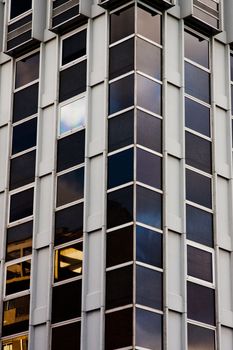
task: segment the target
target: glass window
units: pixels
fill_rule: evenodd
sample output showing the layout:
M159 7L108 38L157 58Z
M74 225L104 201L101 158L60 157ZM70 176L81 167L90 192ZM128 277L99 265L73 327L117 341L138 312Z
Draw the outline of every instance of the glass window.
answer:
M68 324L61 326L53 328L52 329L52 350L58 350L71 349L80 350L81 325L81 322L76 322L74 323Z
M10 201L10 222L11 222L22 219L22 218L27 217L33 214L33 200L34 188L30 188L30 189L17 193L11 196Z
M81 298L82 284L82 280L78 280L76 281L60 285L53 287L52 308L52 322L55 323L82 316L81 315Z
M35 84L30 86L17 92L14 94L13 111L13 122L16 122L32 115L36 114L38 110L38 83Z
M66 69L60 72L60 81L59 98L59 102L65 101L66 100L85 91L86 89L86 61L83 61Z
M185 98L185 126L198 132L207 136L210 136L210 109L207 107L187 98Z
M30 148L36 146L37 136L37 118L34 118L26 122L13 127L13 134L12 151L12 155Z
M22 335L24 336L20 336L5 340L2 341L3 349L4 350L28 350L28 336L26 335Z
M211 282L212 282L213 278L212 263L212 255L211 253L197 248L192 246L188 246L187 248L188 268L188 275Z
M107 197L107 227L109 228L133 221L133 186L128 186L128 187L109 193Z
M140 38L137 38L136 59L136 69L150 76L159 80L161 80L161 49L154 45Z
M130 107L134 105L134 75L132 74L130 75L114 82L109 85L109 114L112 114L124 109Z
M16 0L11 0L11 5L10 18L12 19L26 12L32 8L32 0L26 0L22 1Z
M108 157L108 188L112 188L123 184L128 182L133 181L133 177L134 155L134 148L132 148L125 151L121 152L118 153Z
M198 173L194 172L190 170L186 169L186 196L187 200L189 200L206 207L211 208L212 206L211 182L211 179Z
M110 42L112 43L117 41L129 35L134 33L134 18L135 20L134 12L135 8L136 7L132 6L123 9L114 13L110 16Z
M133 260L133 226L129 226L124 228L107 233L106 265L108 267L116 265Z
M82 273L83 250L83 246L82 242L81 242L74 245L67 247L55 250L54 261L54 282L58 282L66 279L80 276Z
M163 346L162 342L163 332L163 319L162 315L153 312L147 311L136 307L136 346L149 349L156 350L162 350Z
M57 206L65 205L65 204L78 200L82 199L84 194L84 167L77 169L62 175L57 178Z
M188 324L188 349L191 350L215 350L215 333L213 330L202 327L196 326L198 325Z
M57 161L57 171L59 172L61 171L82 163L84 162L85 142L85 131L83 130L66 137L59 140L58 139ZM73 151L75 148L75 152Z
M215 325L215 290L193 283L189 282L187 284L187 290L188 318L194 320L208 324Z
M110 48L109 53L109 79L113 79L132 70L134 70L134 38L131 39L123 42Z
M212 172L212 167L211 146L211 142L208 141L186 131L185 136L185 140L186 160L186 164L187 164L203 171L210 173Z
M77 59L85 55L86 55L86 30L83 30L71 36L70 36L62 41L62 65L64 65Z
M106 309L110 309L121 306L127 305L133 303L133 265L132 265L121 268L112 270L106 272Z
M206 212L202 210L189 205L186 205L186 224L187 238L196 242L212 247L213 245L213 217L211 213Z
M119 116L112 118L108 120L108 151L111 152L115 150L134 143L134 111L131 111L124 113Z
M185 31L184 35L185 43L184 45L185 49L185 57L190 59L199 64L207 68L209 67L209 42L203 38L199 37L192 33L192 34L186 31Z
M86 105L85 98L82 98L65 105L60 108L60 116L59 133L60 135L66 132L71 131L76 128L84 127L85 125L86 109Z
M137 74L137 106L141 107L156 114L161 115L162 112L161 107L161 84L157 83L152 80L145 77L139 74Z
M25 261L16 263L7 267L6 274L6 295L7 295L19 292L24 290L28 290L30 287L30 282L31 264L31 260L27 260Z
M57 245L68 242L73 240L78 239L83 236L83 203L78 204L56 212L55 215L55 245Z
M122 310L105 314L105 350L109 350L132 346L133 342L133 308L129 308Z
M162 151L162 120L144 112L137 110L137 143L148 148L161 153Z
M12 190L30 183L35 181L35 167L36 155L36 151L32 151L25 154L21 156L11 159L10 166L10 190Z
M28 330L29 324L29 312L30 294L25 296L9 300L4 302L3 305L3 321L2 336L5 336L22 332Z
M162 268L163 253L163 249L162 244L163 244L162 235L158 233L143 227L137 225L136 230L136 260L144 263Z
M17 60L16 66L15 87L16 88L18 88L31 82L39 78L39 57L40 59L39 53L37 53L30 56L25 57L25 58L18 61Z
M6 260L9 261L13 259L16 259L25 256L30 255L32 251L32 239L33 223L34 222L31 221L24 223L23 224L12 227L7 230L7 243Z
M161 17L158 13L151 11L150 13L150 10L141 6L137 6L137 33L151 40L160 44L161 44Z
M185 92L190 95L195 97L207 103L210 103L210 74L196 67L191 64L186 62L185 65Z
M137 190L136 211L136 216L137 222L139 222L152 226L159 228L162 228L162 199L161 194L140 186L137 186Z
M163 295L163 282L162 273L154 270L137 265L136 268L136 303L142 305L156 309L162 310L163 305L162 301Z
M155 187L160 189L162 186L162 158L151 153L143 150L139 148L137 148L137 171L136 169L137 175L137 181L144 183L150 186Z

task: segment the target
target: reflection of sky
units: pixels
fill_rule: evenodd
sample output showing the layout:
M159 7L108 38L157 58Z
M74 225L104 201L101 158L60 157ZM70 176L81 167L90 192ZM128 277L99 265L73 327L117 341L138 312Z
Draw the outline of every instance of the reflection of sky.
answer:
M144 310L137 308L136 311L136 345L148 348L152 350L161 350L162 348L162 317L161 315Z
M80 127L85 126L85 100L86 99L82 98L73 102L62 107L61 106L60 127L60 134L62 134L75 128L79 128Z

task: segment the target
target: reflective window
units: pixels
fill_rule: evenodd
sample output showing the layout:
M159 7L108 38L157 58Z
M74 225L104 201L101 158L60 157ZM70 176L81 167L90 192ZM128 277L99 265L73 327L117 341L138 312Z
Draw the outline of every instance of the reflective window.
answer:
M152 11L150 13L150 10L141 6L137 6L137 33L151 40L160 44L161 44L161 17L159 14Z
M19 87L29 83L39 78L39 53L37 53L30 56L25 57L25 58L18 61L17 61L16 65L15 84L15 88L19 88Z
M107 199L107 227L109 228L133 221L133 188L134 187L131 186L109 193Z
M16 17L31 9L32 5L32 0L26 0L22 1L16 0L11 0L11 4L10 17L11 19Z
M13 259L16 259L31 254L32 250L32 237L33 223L34 222L31 221L24 223L23 224L12 227L7 230L7 243L6 260L9 261Z
M109 114L112 114L129 107L134 105L134 75L132 74L122 79L118 80L114 82L109 85Z
M187 248L188 268L188 275L211 282L212 282L213 278L212 263L212 255L211 253L197 248L192 246L188 246Z
M30 189L17 193L11 196L10 201L10 222L16 221L33 214L33 196L34 190L35 189L31 188Z
M38 84L35 84L19 91L14 94L13 111L13 122L16 122L32 115L36 114L38 110Z
M215 325L215 290L193 283L189 282L187 284L187 294L188 314L188 318L201 322L213 325Z
M59 133L60 135L66 132L71 131L76 128L84 127L85 125L86 109L86 105L85 98L82 98L65 105L60 108L60 116Z
M210 103L210 74L186 62L185 65L185 92L192 96L193 96L207 103Z
M133 176L134 154L134 148L132 148L125 151L121 152L118 153L108 157L108 188L110 188L115 187L128 182L133 181Z
M162 121L158 118L157 118L139 110L137 110L137 143L148 148L161 153L162 151Z
M77 323L73 323L64 325L58 327L52 328L52 350L58 350L71 349L80 350L81 325L81 322L75 322Z
M162 235L158 233L143 227L137 225L136 230L136 260L147 264L152 265L159 267L162 267L163 252L162 245Z
M184 47L185 45L185 57L190 59L199 64L207 68L209 67L209 43L207 40L185 31L184 36L185 42Z
M80 204L72 206L56 212L55 215L55 243L56 245L68 242L79 238L82 237L83 233L83 203L80 203Z
M86 30L83 30L71 36L70 36L62 41L62 65L64 65L85 55L86 55Z
M143 150L139 148L137 148L137 171L136 169L137 174L136 177L137 181L141 182L153 187L160 188L162 187L162 158L155 155L149 152Z
M13 132L12 151L12 155L30 148L36 146L37 132L37 118L34 118L26 122L13 127Z
M114 13L110 16L110 43L112 43L121 39L128 36L129 35L134 33L134 8L135 10L134 6L132 6L123 9Z
M196 326L198 325L188 324L188 349L191 350L215 350L215 333L213 330L202 327Z
M11 159L10 166L10 190L23 186L32 182L34 182L35 178L35 167L36 155L36 151L32 151L21 156Z
M187 98L185 98L185 126L207 136L210 136L210 109L198 103Z
M162 350L163 346L162 336L163 330L163 319L162 315L153 312L147 311L136 307L136 346L154 350Z
M186 170L186 197L187 199L196 203L207 207L210 208L212 207L211 184L211 179L200 174L187 169Z
M110 48L109 53L109 79L111 79L115 78L132 70L134 70L134 38L131 39L123 42Z
M32 260L27 260L25 261L19 262L15 264L8 266L6 272L6 295L7 295L19 292L24 290L28 290L30 286L31 261Z
M137 38L136 59L136 69L157 79L161 80L161 49L154 45L146 41L139 38Z
M161 102L161 85L158 83L139 74L137 74L137 104L138 106L143 108L154 113L161 115L162 111Z
M54 261L54 282L56 282L61 281L66 279L80 276L82 273L83 250L83 246L82 243L77 243L77 244L59 249L55 250Z
M26 335L22 335L24 336L20 336L5 340L2 341L3 350L28 350L28 336Z
M108 151L110 152L123 147L134 143L134 111L128 111L130 112L123 113L123 114L108 120Z
M82 199L84 194L84 167L77 169L62 175L57 178L57 206L65 205L66 204L73 201Z

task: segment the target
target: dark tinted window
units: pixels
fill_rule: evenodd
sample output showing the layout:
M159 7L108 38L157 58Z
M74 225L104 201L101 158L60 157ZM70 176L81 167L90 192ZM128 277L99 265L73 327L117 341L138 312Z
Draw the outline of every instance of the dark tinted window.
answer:
M162 199L161 194L140 186L137 186L136 212L136 217L137 221L145 224L159 228L163 227L162 226Z
M77 322L75 323L68 324L58 327L52 328L52 350L58 350L71 349L80 350L80 344L81 326L81 322Z
M188 268L188 275L205 280L209 282L212 282L212 254L209 252L190 246L187 247Z
M13 131L12 153L13 154L20 152L32 147L36 146L37 130L37 118L33 118L33 119L21 124L14 126Z
M146 109L147 110L157 114L161 115L161 85L158 83L139 74L137 74L137 104L138 106Z
M201 322L213 325L215 325L215 291L212 289L193 283L187 282L187 294L188 314L188 318Z
M68 68L60 72L60 83L59 98L59 102L61 102L81 93L85 91L86 89L86 61L82 61L84 62L79 63Z
M210 101L210 78L209 73L206 72L188 63L185 63L185 92L205 102L209 103Z
M151 12L147 9L141 6L137 6L137 28L138 34L139 34L155 42L160 43L161 43L161 16L158 14L152 11Z
M186 197L187 199L196 203L207 207L210 208L212 207L211 184L211 179L202 175L197 173L190 170L186 170Z
M35 169L36 151L32 151L23 155L22 156L11 159L10 178L10 190L23 186L32 182L34 182L35 178Z
M108 228L120 225L129 222L133 220L133 188L134 187L131 186L109 193L107 199L107 226Z
M19 91L14 94L13 116L13 122L16 122L29 116L32 115L36 114L38 109L38 84L35 84Z
M86 53L86 29L82 31L77 33L63 40L62 45L62 65L64 65L68 63L85 55Z
M19 262L15 264L8 266L6 272L7 270L6 277L6 295L7 295L23 291L24 290L28 290L30 286L30 280L31 264L31 260L26 260L28 261Z
M58 245L81 237L83 233L83 203L80 203L80 204L69 207L60 211L56 212L55 217L55 244Z
M76 200L82 199L83 198L84 190L84 169L83 167L62 175L57 178L57 206L60 206Z
M21 60L16 63L16 68L15 87L17 88L31 82L31 81L35 80L39 78L39 53L36 53Z
M185 139L186 159L186 164L187 164L201 170L206 172L211 173L212 169L211 145L211 142L208 141L186 131L185 135Z
M152 312L144 310L137 308L136 311L136 346L156 350L162 350L163 347L162 343L163 329L163 320L162 315Z
M202 327L196 326L198 325L188 324L188 346L189 350L215 350L215 333L213 330Z
M57 162L57 170L58 172L69 168L76 165L84 162L85 140L85 130L75 133L70 136L63 138L58 141Z
M33 214L33 196L34 190L35 189L31 188L30 189L20 192L11 196L10 205L10 222L12 222L23 218L29 216Z
M12 227L7 230L7 245L6 260L8 261L14 259L15 259L31 254L32 248L32 237L33 223L34 222L30 221L23 224Z
M187 205L186 208L186 224L187 238L196 242L209 246L213 246L213 218L212 214L204 211L200 209Z
M54 323L82 316L81 315L81 297L82 281L78 279L77 281L68 283L53 287L52 308L52 322Z
M137 70L138 70L155 78L160 80L161 78L161 49L154 45L146 41L139 38L137 38L137 44L136 51L137 49L136 57L137 67L136 65Z
M110 188L115 187L128 182L133 181L133 176L134 154L134 149L132 148L125 151L121 152L118 153L108 157L108 188Z
M123 42L122 43L112 47L109 52L109 79L113 79L114 78L130 71L134 69L134 38L131 39Z
M116 81L110 84L109 89L109 114L115 113L119 111L134 105L134 75L130 75L122 79Z
M198 103L187 98L185 100L185 123L186 127L187 127L194 130L207 136L210 136L210 109Z
M109 119L108 124L108 148L109 152L110 152L128 145L132 144L134 141L134 111L131 111L127 112L122 114L122 115Z
M195 35L188 32L184 32L185 46L185 57L190 59L197 63L206 67L207 69L209 66L209 45L208 41Z
M161 157L155 155L149 152L143 150L139 148L137 148L137 181L139 181L153 187L160 188L161 188L162 184L162 161Z
M110 16L110 42L112 43L121 39L128 36L129 35L134 33L134 6L132 6L127 8L120 11L118 11L114 13Z
M11 19L16 17L31 9L32 5L32 0L26 0L22 1L16 0L11 0L11 8L10 17Z
M161 153L162 149L162 144L161 140L162 136L162 121L158 118L152 116L146 113L139 110L137 110L137 143L153 150Z
M152 265L159 267L162 267L162 235L158 233L143 227L137 225L136 230L136 260L147 264Z

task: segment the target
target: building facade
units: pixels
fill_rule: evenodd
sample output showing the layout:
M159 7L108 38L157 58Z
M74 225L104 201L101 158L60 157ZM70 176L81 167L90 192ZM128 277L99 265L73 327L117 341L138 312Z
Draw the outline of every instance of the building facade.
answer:
M233 201L232 164L233 132L233 1L228 0L0 0L0 7L0 310L0 350L7 350L213 350L233 350Z

